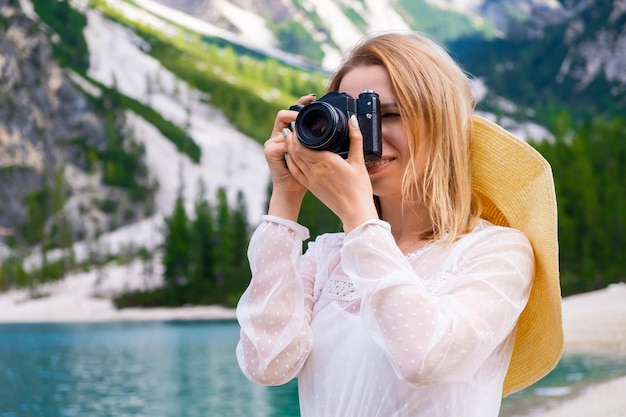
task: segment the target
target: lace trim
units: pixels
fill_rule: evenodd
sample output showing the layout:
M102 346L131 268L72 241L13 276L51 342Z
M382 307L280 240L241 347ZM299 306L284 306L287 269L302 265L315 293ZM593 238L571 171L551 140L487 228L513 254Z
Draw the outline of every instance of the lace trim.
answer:
M436 294L440 292L448 282L452 275L448 272L444 271L440 271L428 279L423 281L425 287L427 291L431 294Z
M315 285L314 292L314 296L316 300L331 300L348 303L360 299L360 295L347 275L337 274L333 274L325 280L323 287ZM448 281L451 275L448 272L442 271L423 281L427 291L432 294L439 292ZM438 240L429 242L422 247L406 255L408 259L414 258L420 256L442 240ZM317 277L316 284L320 281L320 277Z
M359 299L360 295L353 285L348 276L332 275L326 282L319 300L333 300L345 302L350 302Z

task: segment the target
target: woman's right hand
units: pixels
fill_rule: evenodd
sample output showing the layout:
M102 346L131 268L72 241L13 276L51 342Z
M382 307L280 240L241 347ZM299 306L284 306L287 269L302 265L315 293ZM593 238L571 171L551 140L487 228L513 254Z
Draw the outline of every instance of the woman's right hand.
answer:
M286 141L289 136L296 134L289 128L295 120L298 113L292 110L280 110L277 114L271 136L264 144L264 153L269 167L272 183L272 192L268 214L277 216L291 220L297 221L301 203L306 191L306 187L296 180L287 167L285 158L287 158L287 150ZM308 95L300 98L295 104L306 105L315 100L315 95Z

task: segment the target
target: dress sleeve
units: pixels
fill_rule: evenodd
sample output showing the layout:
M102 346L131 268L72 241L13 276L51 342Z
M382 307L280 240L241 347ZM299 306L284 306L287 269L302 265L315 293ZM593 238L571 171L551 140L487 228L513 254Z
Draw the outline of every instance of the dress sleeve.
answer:
M346 238L342 252L342 267L351 278L362 297L361 313L366 327L373 340L386 352L398 377L416 385L470 380L487 359L514 331L517 320L528 300L534 268L532 247L526 237L518 230L492 226L465 236L455 243L444 269L436 272L449 274L445 291L429 292L423 282L431 277L419 276L396 245L387 223L372 220L352 231Z
M309 326L313 301L312 300L314 266L312 262L302 262L302 242L308 238L308 230L299 224L273 216L264 216L261 223L251 238L248 251L252 280L237 305L237 318L241 327L240 338L236 351L239 365L243 373L250 379L258 383L268 385L279 385L287 382L297 374L304 363L312 347L312 334Z

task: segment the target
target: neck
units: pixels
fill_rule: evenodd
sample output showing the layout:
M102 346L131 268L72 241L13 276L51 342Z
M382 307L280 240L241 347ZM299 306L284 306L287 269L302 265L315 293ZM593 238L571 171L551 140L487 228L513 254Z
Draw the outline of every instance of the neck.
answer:
M403 206L401 197L385 197L379 199L382 215L382 219L390 224L392 234L399 248L405 252L416 249L423 245L426 242L421 237L423 233L429 231L433 226L426 205L422 203Z

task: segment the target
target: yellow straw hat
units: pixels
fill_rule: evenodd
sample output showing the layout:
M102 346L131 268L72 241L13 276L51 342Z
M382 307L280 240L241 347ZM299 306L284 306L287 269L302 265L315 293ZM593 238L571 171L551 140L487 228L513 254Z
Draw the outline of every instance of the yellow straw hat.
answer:
M528 302L518 321L515 344L510 365L504 381L503 396L507 396L532 384L550 372L556 365L562 354L564 340L562 326L558 257L557 214L556 198L551 167L545 159L531 146L496 124L480 116L474 116L471 135L472 185L483 206L483 217L494 224L518 229L526 235L532 245L535 258L535 274Z

